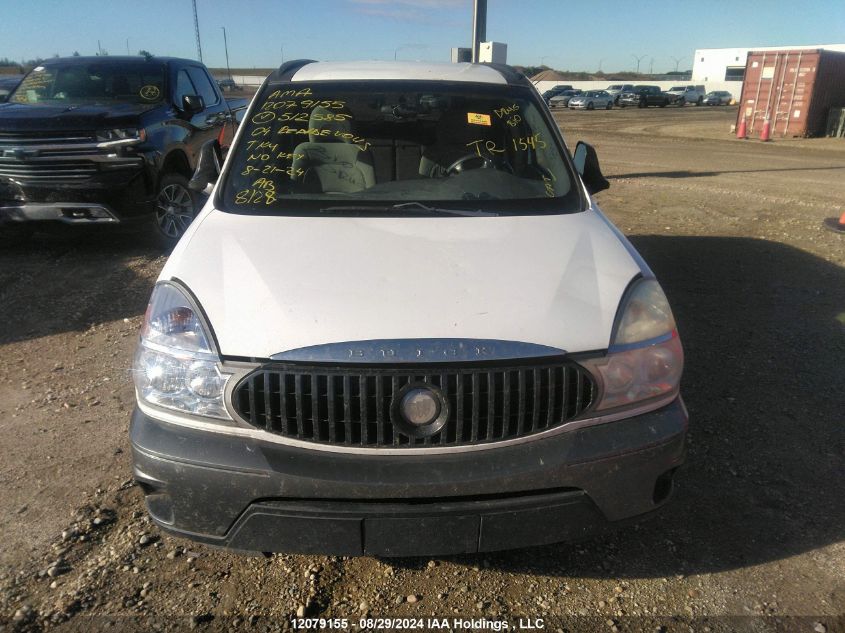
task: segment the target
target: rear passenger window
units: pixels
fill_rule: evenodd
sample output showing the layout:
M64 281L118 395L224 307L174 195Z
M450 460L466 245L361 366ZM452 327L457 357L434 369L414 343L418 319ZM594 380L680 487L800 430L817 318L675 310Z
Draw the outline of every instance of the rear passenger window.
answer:
M187 70L193 83L206 106L215 105L218 101L217 94L212 85L208 76L204 70L198 67L188 67Z

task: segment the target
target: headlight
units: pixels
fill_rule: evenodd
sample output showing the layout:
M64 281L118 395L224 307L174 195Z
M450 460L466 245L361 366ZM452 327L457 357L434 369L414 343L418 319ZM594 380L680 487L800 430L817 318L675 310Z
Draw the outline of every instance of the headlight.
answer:
M630 288L620 306L610 347L606 357L581 361L600 382L601 398L595 410L604 410L623 407L673 394L678 390L683 368L683 352L674 318L665 295L655 279L640 279Z
M155 287L145 317L133 370L134 380L138 398L145 403L198 415L224 419L231 419L224 405L223 394L229 376L220 372L219 366L220 360L212 341L211 333L203 321L198 308L177 286L168 282L162 282Z
M140 143L146 140L146 134L144 129L134 128L117 128L113 129L100 130L96 132L96 137L98 144L102 147L125 146Z

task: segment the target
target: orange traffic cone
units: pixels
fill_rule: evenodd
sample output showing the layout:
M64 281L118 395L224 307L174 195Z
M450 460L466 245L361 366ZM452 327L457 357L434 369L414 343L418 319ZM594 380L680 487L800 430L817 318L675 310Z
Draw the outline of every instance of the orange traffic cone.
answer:
M839 233L845 233L845 212L843 212L841 216L838 220L835 218L826 218L823 223L826 228L832 231Z
M736 138L741 139L747 139L747 128L746 119L743 115L736 134Z
M762 130L760 136L760 140L765 142L770 140L771 128L770 122L768 118L766 118L763 124Z

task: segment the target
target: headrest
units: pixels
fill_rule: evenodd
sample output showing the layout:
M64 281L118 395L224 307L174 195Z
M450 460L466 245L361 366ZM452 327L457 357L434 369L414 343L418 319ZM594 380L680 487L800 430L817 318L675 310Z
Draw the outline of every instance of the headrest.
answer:
M312 110L309 121L309 129L314 130L327 130L331 131L323 135L309 134L309 141L322 143L341 142L352 143L351 124L351 115L347 112L340 110L335 110L322 107L317 107Z

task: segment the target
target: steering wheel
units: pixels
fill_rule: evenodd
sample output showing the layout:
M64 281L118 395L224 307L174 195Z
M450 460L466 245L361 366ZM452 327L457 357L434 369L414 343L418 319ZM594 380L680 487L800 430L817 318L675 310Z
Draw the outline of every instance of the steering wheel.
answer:
M447 176L457 175L468 169L474 168L489 169L500 169L513 174L513 169L506 160L497 160L493 157L476 153L472 153L459 158L446 168L445 172ZM481 163L473 167L470 166L473 161Z

